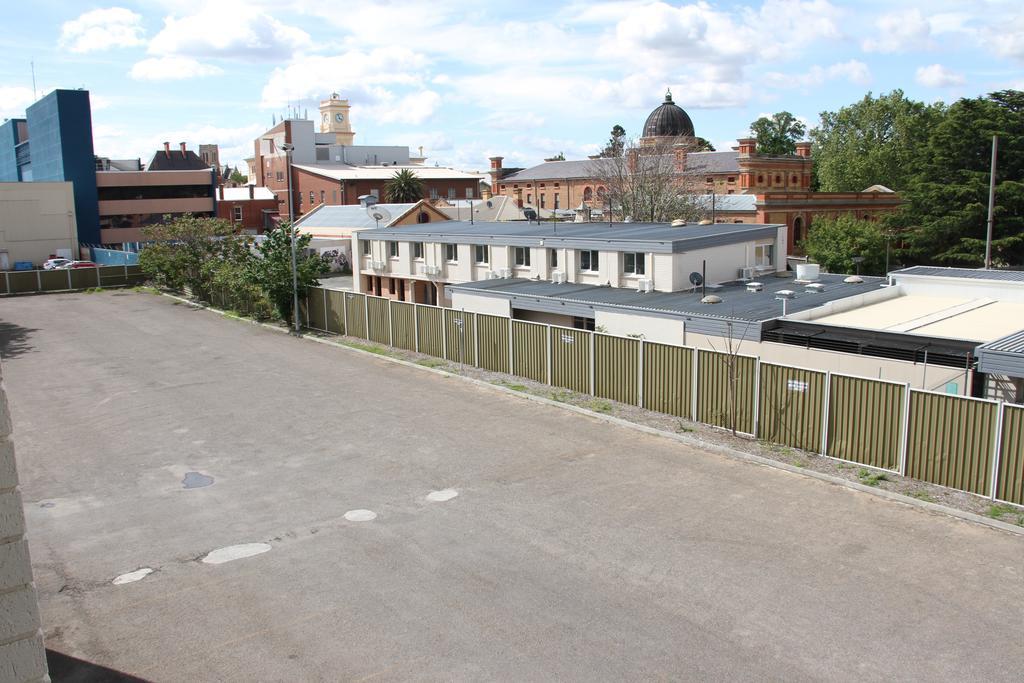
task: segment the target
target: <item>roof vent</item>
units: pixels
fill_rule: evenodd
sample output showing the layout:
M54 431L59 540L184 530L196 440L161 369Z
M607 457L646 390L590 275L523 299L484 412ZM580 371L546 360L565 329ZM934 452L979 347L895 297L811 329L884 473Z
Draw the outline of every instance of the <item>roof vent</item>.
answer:
M763 284L759 282L753 281L746 284L746 290L751 293L759 292L763 290Z
M843 282L853 284L862 283L864 282L863 278L857 275L852 275L844 278Z
M797 293L792 290L780 290L776 292L776 298L785 299L793 299Z
M825 291L825 286L820 283L812 283L805 286L805 290L807 291L819 293Z
M683 219L676 219L672 221L671 222L671 227L683 227L688 223Z
M702 298L701 301L702 304L718 304L722 302L721 296L713 295L708 295Z

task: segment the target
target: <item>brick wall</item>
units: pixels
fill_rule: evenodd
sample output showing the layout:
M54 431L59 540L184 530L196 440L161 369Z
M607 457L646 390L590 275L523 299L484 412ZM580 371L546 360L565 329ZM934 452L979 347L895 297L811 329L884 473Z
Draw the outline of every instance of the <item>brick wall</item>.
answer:
M24 536L24 514L17 476L13 443L10 438L12 428L6 394L0 376L0 680L16 682L31 681L49 681L41 630L38 604L31 569L28 544Z

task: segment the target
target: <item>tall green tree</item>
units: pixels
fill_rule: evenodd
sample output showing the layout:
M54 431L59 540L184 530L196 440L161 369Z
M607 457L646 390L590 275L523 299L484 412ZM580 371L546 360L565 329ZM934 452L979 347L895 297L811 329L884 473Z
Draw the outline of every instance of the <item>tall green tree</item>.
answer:
M415 203L424 197L424 186L422 180L412 171L408 169L398 170L385 186L385 194L388 201L395 203Z
M610 137L605 146L598 156L602 158L617 158L622 156L626 139L626 131L621 125L615 124L610 133Z
M142 250L139 259L140 267L147 276L159 285L179 290L186 290L200 298L207 298L210 292L211 275L216 266L223 261L226 255L236 254L240 244L245 239L235 235L232 224L225 220L187 214L177 217L165 216L163 222L142 229L145 239L151 243Z
M886 248L886 233L883 223L860 220L848 214L832 218L817 218L808 230L808 234L802 245L808 257L829 272L838 273L852 273L858 270L857 264L852 260L856 257L863 258L859 269L861 274L881 275L885 272Z
M229 177L231 181L240 185L245 185L248 181L248 176L243 174L236 168L236 169L232 171Z
M907 99L899 89L874 97L869 93L860 101L833 112L827 111L820 113L820 123L810 131L809 136L813 144L817 189L829 192L860 191L878 183L898 192L906 188L920 161L933 127L941 119L944 107L940 104L930 105Z
M774 156L782 156L794 154L796 150L796 142L803 139L807 128L788 111L783 111L775 114L770 117L761 117L751 124L750 131L757 141L758 152L765 155Z
M247 266L248 279L262 289L281 317L291 326L293 319L292 235L295 234L298 290L300 294L308 287L320 284L318 278L329 271L329 265L318 255L304 252L312 238L311 234L301 234L286 220L277 228L266 233L265 239L257 244L255 257L249 260Z
M695 138L695 148L691 151L701 152L708 151L712 152L716 151L716 150L712 143L706 139L699 136Z
M984 262L992 135L999 135L999 146L992 249L995 265L1024 266L1024 91L1007 90L976 98L959 100L944 110L942 117L930 130L928 139L904 195L909 202L893 220L902 230L909 262L936 262L947 265L977 267Z

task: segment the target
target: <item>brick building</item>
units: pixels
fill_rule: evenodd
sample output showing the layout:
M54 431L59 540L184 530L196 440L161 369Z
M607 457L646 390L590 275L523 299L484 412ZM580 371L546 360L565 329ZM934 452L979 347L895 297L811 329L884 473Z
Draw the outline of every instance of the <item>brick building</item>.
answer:
M250 185L242 187L219 187L217 191L217 217L232 222L239 230L254 234L261 234L271 226L272 218L278 214L278 204L276 195L267 188Z

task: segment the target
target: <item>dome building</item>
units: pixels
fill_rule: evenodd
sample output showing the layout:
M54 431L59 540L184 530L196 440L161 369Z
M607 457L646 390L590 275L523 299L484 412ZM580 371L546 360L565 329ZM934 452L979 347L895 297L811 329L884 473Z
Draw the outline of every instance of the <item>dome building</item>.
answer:
M694 138L694 126L688 114L680 107L673 102L671 91L667 90L663 103L653 110L647 118L643 128L643 132L640 142L645 146L662 142L685 142ZM674 140L681 137L685 140Z

